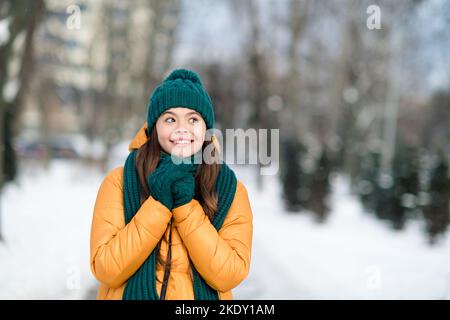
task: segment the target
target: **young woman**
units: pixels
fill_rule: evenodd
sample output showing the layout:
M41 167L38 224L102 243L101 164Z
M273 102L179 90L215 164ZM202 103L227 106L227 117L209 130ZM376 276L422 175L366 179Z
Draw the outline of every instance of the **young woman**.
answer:
M148 108L147 121L128 146L130 153L124 165L109 172L99 188L94 210L91 232L91 271L100 283L97 299L232 299L232 290L249 274L253 226L253 217L246 189L227 165L219 162L219 145L216 140L207 141L206 130L214 127L214 116L211 99L203 87L199 76L191 70L179 69L174 71L153 91ZM208 153L211 157L207 162L204 158Z

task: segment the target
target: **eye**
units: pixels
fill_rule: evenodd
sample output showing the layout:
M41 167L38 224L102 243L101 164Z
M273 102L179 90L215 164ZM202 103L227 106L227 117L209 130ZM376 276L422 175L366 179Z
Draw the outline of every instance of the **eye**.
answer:
M192 123L195 123L199 121L199 119L197 117L193 117L188 120Z
M165 122L172 123L176 120L172 117L169 117L165 119Z

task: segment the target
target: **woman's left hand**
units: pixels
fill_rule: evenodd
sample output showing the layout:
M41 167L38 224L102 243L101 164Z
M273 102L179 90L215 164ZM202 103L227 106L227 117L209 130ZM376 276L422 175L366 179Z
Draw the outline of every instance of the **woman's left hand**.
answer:
M187 172L184 176L173 183L172 186L173 208L176 208L190 202L193 198L195 194L195 179L193 173Z
M194 159L192 155L188 161L184 161L187 159L180 158L163 153L161 157L161 161L167 168L171 176L176 177L174 180L170 181L170 186L171 194L173 205L171 209L176 208L185 204L191 201L195 194L195 177L198 165L194 163Z

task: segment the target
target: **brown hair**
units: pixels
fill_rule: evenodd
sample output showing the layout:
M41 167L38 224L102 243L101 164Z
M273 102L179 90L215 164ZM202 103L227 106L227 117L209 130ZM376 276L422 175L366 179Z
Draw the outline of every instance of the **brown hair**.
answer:
M219 173L220 168L218 162L214 161L211 165L202 161L197 171L195 178L195 193L196 197L202 206L205 213L212 223L213 218L217 211L217 195L214 186ZM150 191L147 182L147 178L156 168L159 160L160 154L162 150L158 141L156 126L154 126L146 142L139 148L137 152L135 165L138 173L141 187L141 193L140 198L141 204L149 197ZM205 141L202 147L202 151L211 144L212 146L211 156L217 160L219 151L213 141ZM157 243L157 262L164 266L164 263L159 253L162 239ZM169 267L170 269L170 260L168 262Z

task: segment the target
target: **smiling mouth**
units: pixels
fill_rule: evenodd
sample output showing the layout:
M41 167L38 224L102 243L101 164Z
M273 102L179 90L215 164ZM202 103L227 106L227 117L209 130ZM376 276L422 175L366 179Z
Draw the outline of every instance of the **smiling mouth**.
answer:
M182 139L184 140L171 140L171 142L175 145L179 146L183 146L191 144L194 140L186 139Z

